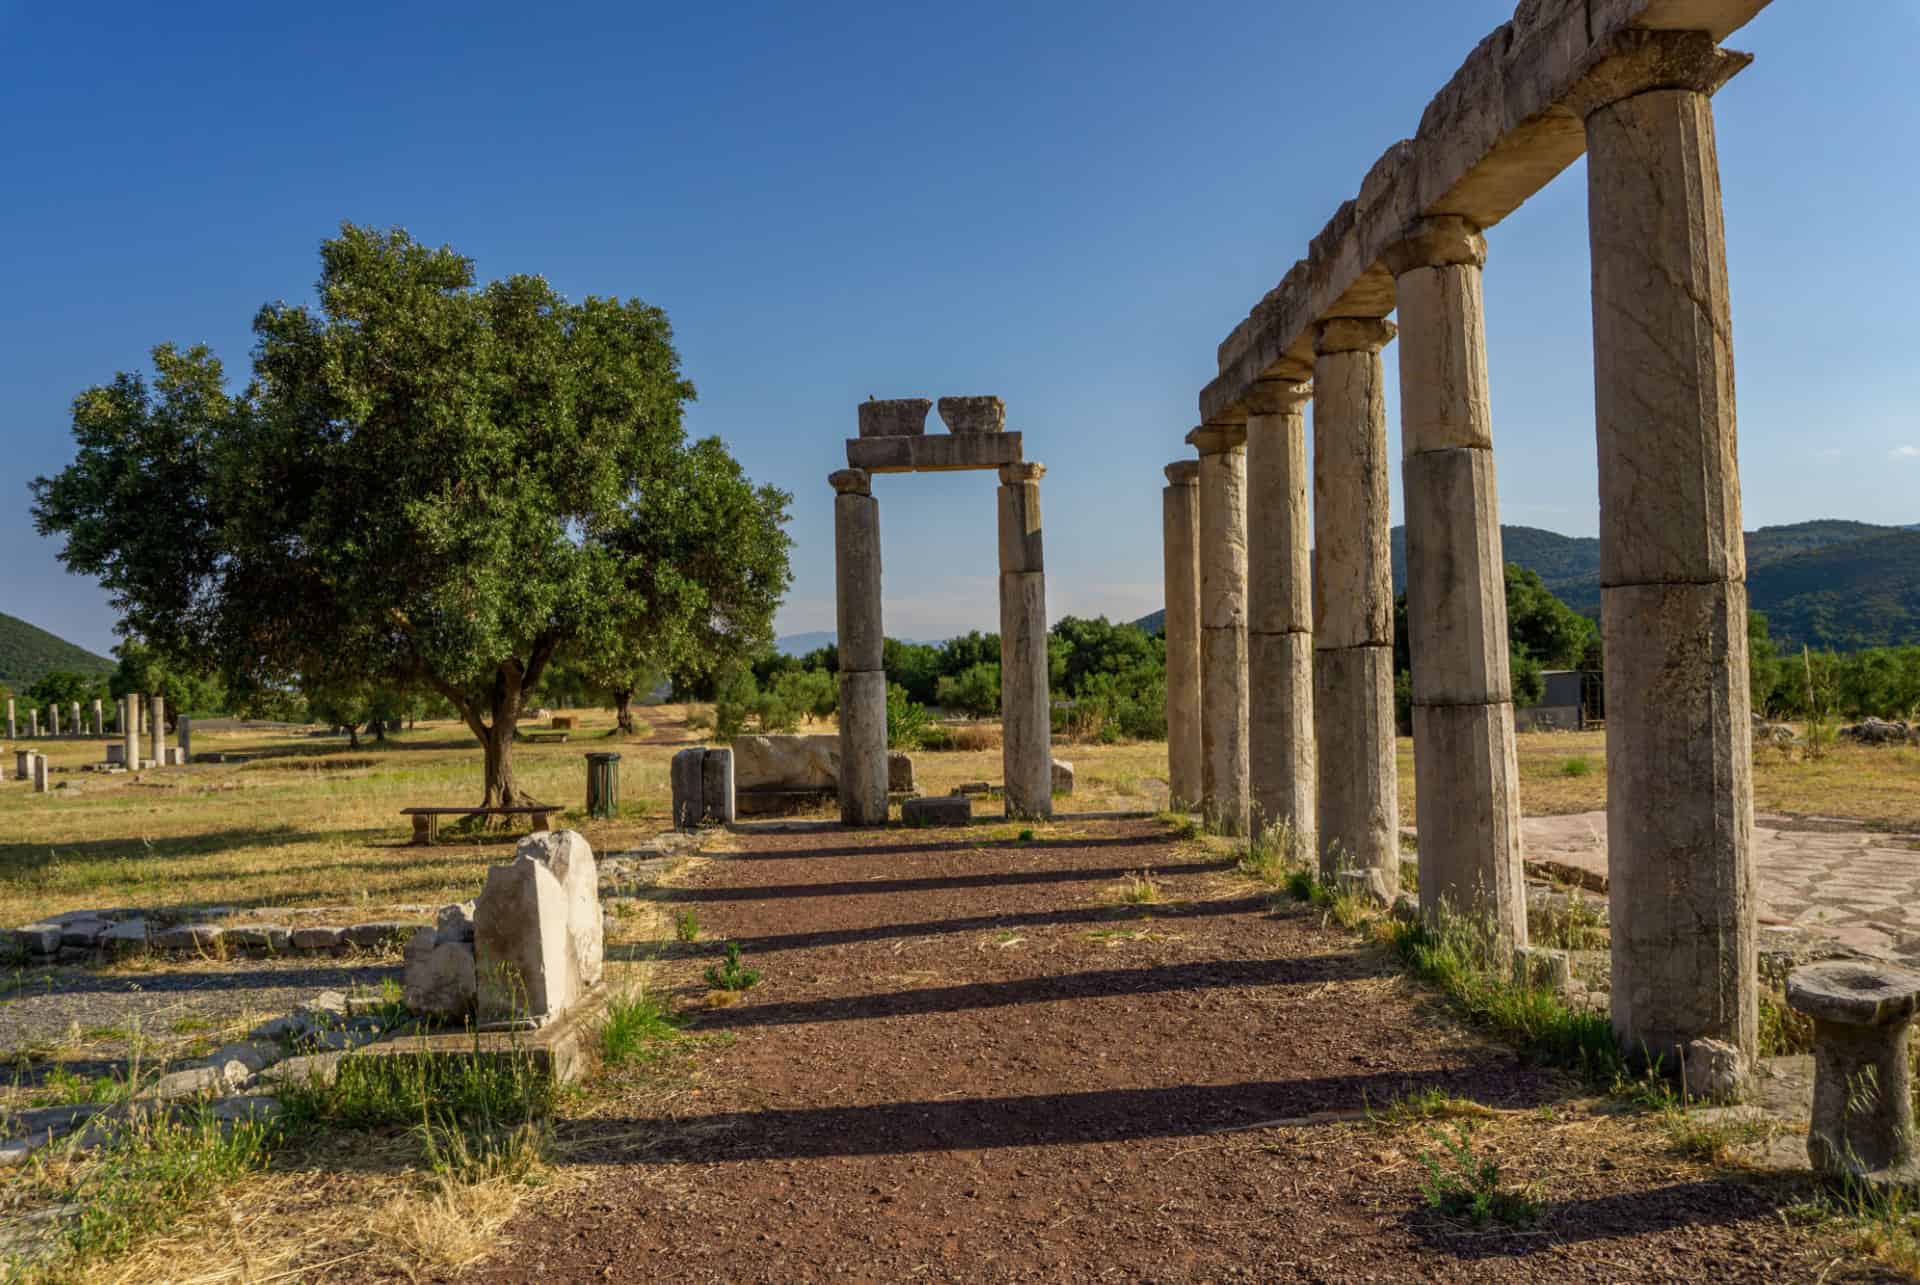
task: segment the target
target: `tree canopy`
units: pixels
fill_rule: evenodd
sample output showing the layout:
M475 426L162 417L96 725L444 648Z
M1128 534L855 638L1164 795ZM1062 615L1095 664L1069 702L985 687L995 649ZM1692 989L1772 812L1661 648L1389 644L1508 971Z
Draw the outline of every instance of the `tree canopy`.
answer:
M693 673L764 648L788 575L787 494L751 482L718 440L686 441L681 410L696 392L682 374L665 313L636 299L566 300L542 278L520 275L478 285L471 260L405 234L350 225L322 245L316 306L270 303L254 319L253 382L230 394L219 362L205 347L155 349L155 380L126 373L74 402L75 463L33 484L38 529L67 538L62 560L108 587L129 631L165 657L216 665L236 695L283 689L429 688L450 702L487 749L486 801L516 802L509 747L523 699L555 659L569 654L587 668L649 665Z

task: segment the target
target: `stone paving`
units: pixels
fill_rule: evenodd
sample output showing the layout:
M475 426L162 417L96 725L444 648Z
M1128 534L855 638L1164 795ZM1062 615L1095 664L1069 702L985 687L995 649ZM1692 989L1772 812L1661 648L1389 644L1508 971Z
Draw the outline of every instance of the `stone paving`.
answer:
M1912 964L1920 964L1920 838L1865 830L1852 822L1763 815L1756 817L1753 850L1758 875L1757 916L1762 928L1796 927L1824 934L1846 945ZM1605 811L1523 819L1524 855L1529 864L1545 862L1574 867L1605 879L1607 868Z

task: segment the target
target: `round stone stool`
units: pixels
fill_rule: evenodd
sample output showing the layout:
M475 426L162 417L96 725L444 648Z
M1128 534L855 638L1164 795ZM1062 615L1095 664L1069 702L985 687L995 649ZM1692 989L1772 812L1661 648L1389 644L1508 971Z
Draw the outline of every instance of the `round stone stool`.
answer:
M1800 967L1787 980L1789 1006L1813 1019L1815 1031L1815 1080L1808 1153L1816 1170L1829 1174L1859 1176L1907 1168L1913 1163L1913 1117L1908 1050L1909 1029L1920 1000L1920 974L1896 966L1858 961L1829 961Z

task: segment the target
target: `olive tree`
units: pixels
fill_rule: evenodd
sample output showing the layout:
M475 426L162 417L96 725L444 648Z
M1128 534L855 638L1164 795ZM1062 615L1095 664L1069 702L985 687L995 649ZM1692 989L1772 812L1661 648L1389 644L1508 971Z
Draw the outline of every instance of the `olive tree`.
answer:
M511 753L522 701L556 659L647 654L692 671L765 647L788 576L787 494L752 482L717 440L687 442L681 412L695 390L682 375L666 314L639 301L592 297L571 303L539 277L515 276L479 285L470 259L390 231L348 226L322 245L316 304L270 303L255 316L252 383L230 393L218 361L205 348L155 350L156 380L126 374L75 399L76 460L61 474L32 483L40 532L64 535L67 566L102 579L124 616L122 628L166 655L217 665L237 698L292 688L430 690L447 699L484 748L485 804L521 803Z

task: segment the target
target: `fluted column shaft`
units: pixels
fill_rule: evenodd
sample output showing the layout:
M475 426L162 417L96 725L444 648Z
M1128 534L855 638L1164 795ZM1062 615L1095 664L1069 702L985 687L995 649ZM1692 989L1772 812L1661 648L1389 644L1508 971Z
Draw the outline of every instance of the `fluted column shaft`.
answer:
M1249 833L1248 731L1249 705L1247 667L1245 429L1243 425L1202 425L1186 439L1199 450L1201 683L1202 689L1201 724L1202 810L1211 829L1230 836Z
M1164 469L1168 484L1163 491L1163 524L1165 611L1163 631L1166 653L1167 708L1170 804L1175 808L1192 807L1204 794L1201 741L1201 701L1198 462L1189 460L1173 462Z
M1052 814L1052 771L1044 562L1039 486L1045 468L1036 462L1002 466L997 497L1000 579L1002 741L1005 814L1010 818L1049 818Z
M1313 641L1309 477L1306 460L1306 408L1312 397L1311 382L1274 380L1257 383L1250 399L1247 432L1248 513L1249 725L1250 802L1254 827L1285 826L1291 830L1302 852L1316 852L1317 792L1313 696Z
M1710 95L1743 61L1714 47L1705 33L1647 32L1632 36L1589 80L1583 108L1587 141L1605 673L1613 1025L1624 1046L1667 1056L1697 1037L1724 1039L1754 1056L1758 1022L1745 568L1736 449L1733 354L1721 194Z
M1446 909L1467 913L1487 925L1503 948L1526 944L1527 930L1520 836L1520 803L1509 668L1504 568L1493 458L1481 280L1487 245L1477 229L1461 218L1443 217L1421 221L1385 258L1396 277L1407 568L1420 902L1430 923Z
M1313 570L1315 714L1321 875L1331 882L1343 870L1367 872L1377 892L1389 895L1398 888L1397 803L1393 679L1389 496L1382 349L1396 331L1391 323L1375 318L1339 318L1319 323L1314 382L1314 529Z

